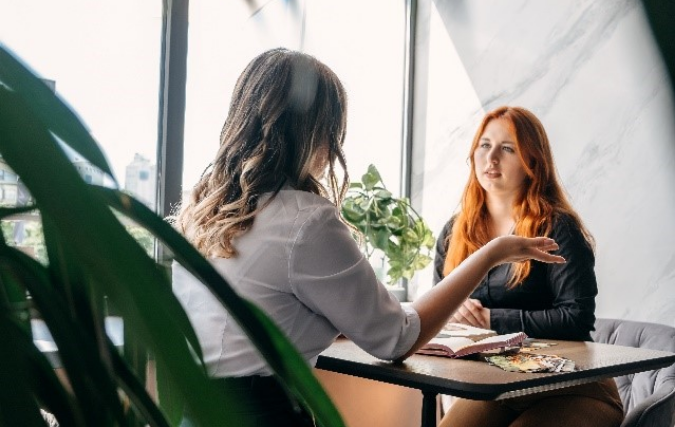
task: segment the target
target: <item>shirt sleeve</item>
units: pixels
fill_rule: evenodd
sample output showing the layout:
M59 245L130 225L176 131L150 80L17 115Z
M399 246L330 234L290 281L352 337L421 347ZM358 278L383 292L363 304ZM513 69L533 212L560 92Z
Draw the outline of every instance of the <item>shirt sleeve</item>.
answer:
M547 287L552 298L551 308L541 310L491 309L491 328L500 333L523 331L529 336L543 338L573 340L590 340L590 331L594 330L595 314L595 298L597 294L597 282L594 269L595 260L593 251L577 226L570 218L562 217L557 222L551 236L560 246L558 253L566 259L566 264L546 264L546 283L540 284Z
M323 316L334 325L336 329L373 356L387 360L394 360L406 354L418 338L420 330L420 320L416 311L410 307L404 308L396 298L378 281L370 264L361 253L347 226L340 221L334 206L326 205L318 208L300 227L291 251L289 270L289 281L296 297L312 311Z
M451 231L453 221L452 219L444 225L436 242L433 277L433 281L432 285L434 286L444 278L444 271L445 259L447 255L448 246L447 245L446 240Z

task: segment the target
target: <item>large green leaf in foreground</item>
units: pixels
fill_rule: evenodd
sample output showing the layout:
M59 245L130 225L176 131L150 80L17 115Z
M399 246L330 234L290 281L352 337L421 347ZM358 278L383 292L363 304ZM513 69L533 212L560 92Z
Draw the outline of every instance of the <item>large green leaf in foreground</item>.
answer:
M27 262L33 275L15 275L16 280L31 281L37 310L41 312L59 348L59 353L73 388L74 402L62 396L59 402L63 416L77 425L90 425L94 419L100 425L119 425L125 403L114 391L117 387L125 391L135 411L153 425L163 425L160 410L154 408L131 371L105 336L102 320L101 298L105 295L124 318L126 329L149 348L184 402L200 425L247 425L250 420L238 419L227 408L236 403L236 396L225 396L209 382L199 358L197 339L182 308L170 290L170 283L164 269L151 259L129 234L107 204L145 226L170 248L177 259L212 289L246 331L286 387L313 410L321 426L343 426L340 416L302 358L275 325L256 306L238 297L224 280L199 253L161 219L128 196L86 185L59 145L63 141L107 173L109 168L96 145L74 114L56 97L37 86L43 83L0 46L0 153L30 191L45 223L49 265L45 267L30 263L15 252L6 251L13 263ZM11 402L23 404L29 412L21 421L22 425L36 425L29 395L43 402L43 394L31 387L31 376L42 363L20 363L11 372L3 370L3 384L22 384L21 393L1 393L0 407ZM28 360L29 355L1 350L2 360L16 357ZM3 331L13 331L7 315L0 325ZM101 387L92 387L88 380L94 378ZM88 405L103 412L97 416Z

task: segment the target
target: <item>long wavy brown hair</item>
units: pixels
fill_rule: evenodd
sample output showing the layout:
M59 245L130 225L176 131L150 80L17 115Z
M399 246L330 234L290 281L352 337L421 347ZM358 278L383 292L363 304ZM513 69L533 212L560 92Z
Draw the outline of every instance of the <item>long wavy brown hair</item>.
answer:
M577 224L590 246L594 248L594 239L572 207L561 184L555 167L548 137L540 120L532 112L520 107L502 106L486 114L478 128L471 146L468 160L471 167L471 172L462 196L459 213L454 216L454 222L451 235L446 243L449 247L443 270L446 275L470 255L489 241L488 216L485 191L480 184L475 173L474 151L478 148L480 139L486 127L492 120L501 119L510 122L515 132L516 144L521 163L527 175L521 193L516 199L513 208L515 223L514 233L519 236L530 237L550 235L555 215L565 214ZM512 287L522 282L531 272L531 261L514 264L507 287Z
M338 206L347 191L349 179L342 147L346 130L346 93L339 79L328 67L309 54L278 48L262 53L250 62L240 76L235 86L228 114L221 133L219 149L214 159L193 189L190 197L170 220L200 252L209 257L236 257L234 240L251 228L257 214L265 205L260 203L262 194L271 193L273 198L285 184L297 189L325 196ZM313 174L321 160L325 160L326 165L325 183L320 182ZM343 175L340 181L337 176L338 164Z

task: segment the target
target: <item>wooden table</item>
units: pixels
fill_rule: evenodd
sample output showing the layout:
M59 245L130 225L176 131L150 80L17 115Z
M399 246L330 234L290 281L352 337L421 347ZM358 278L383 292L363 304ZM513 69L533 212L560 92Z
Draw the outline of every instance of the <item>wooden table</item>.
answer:
M558 345L535 351L539 353L559 355L573 360L578 370L573 372L557 373L524 373L506 372L479 359L453 359L435 356L414 355L402 363L386 362L369 355L347 339L341 338L319 356L316 368L384 382L420 390L423 394L422 427L436 426L436 400L438 393L478 400L498 400L591 382L601 379L661 368L675 363L675 353L589 342L555 341Z

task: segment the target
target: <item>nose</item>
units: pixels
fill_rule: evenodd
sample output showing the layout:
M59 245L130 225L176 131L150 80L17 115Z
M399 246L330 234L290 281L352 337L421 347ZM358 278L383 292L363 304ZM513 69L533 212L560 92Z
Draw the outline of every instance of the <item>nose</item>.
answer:
M488 163L493 164L499 164L498 151L493 147L488 151L487 155L487 159Z

